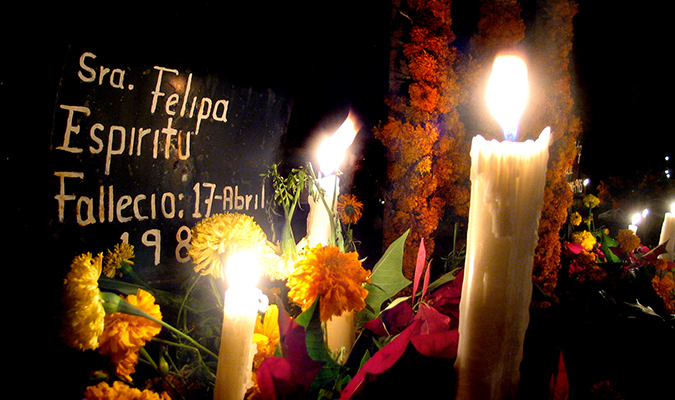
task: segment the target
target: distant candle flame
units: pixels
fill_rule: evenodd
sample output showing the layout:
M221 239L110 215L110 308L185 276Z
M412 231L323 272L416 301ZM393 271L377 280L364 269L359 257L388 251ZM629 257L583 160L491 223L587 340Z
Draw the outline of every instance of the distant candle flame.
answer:
M318 148L318 159L321 172L325 175L334 173L339 167L349 146L351 145L358 131L357 120L351 111L346 119L333 135L325 139Z
M528 96L528 91L527 68L525 63L520 57L512 55L503 55L496 58L494 62L491 75L488 82L486 95L488 108L502 128L506 140L512 141L516 139L519 121L525 107Z

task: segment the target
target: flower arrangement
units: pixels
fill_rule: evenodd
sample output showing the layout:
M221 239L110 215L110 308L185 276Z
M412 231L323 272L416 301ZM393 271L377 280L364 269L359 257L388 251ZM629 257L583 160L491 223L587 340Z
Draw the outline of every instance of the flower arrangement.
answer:
M364 213L362 203L352 194L342 195L335 208L328 211L340 231L334 243L309 247L304 239L295 242L291 221L301 193L313 187L318 195L323 195L310 168L294 170L285 178L274 167L270 173L275 191L275 207L281 208L285 217L281 239L274 244L251 216L238 213L215 214L201 220L192 228L189 252L193 265L191 276L177 292L165 292L146 283L134 273L134 247L123 242L95 256L89 253L76 256L64 281L62 338L67 345L81 351L96 352L100 357L89 386L82 390L85 399L177 399L212 398L217 371L218 348L223 302L224 256L243 250L253 253L261 265L266 281L262 285L270 303L266 310L259 312L251 340L256 351L250 366L251 378L247 393L247 399L354 398L373 385L373 378L387 373L412 350L421 356L449 360L456 356L458 306L462 279L458 269L446 273L432 283L423 239L418 249L414 280L405 279L402 268L407 231L392 243L372 268L366 268L359 257L356 243L350 231ZM346 312L355 313L354 330L356 341L352 349L329 349L326 339L327 321ZM411 296L395 298L407 286L412 286Z
M675 263L658 257L664 251L665 243L651 249L642 244L640 237L630 229L621 229L614 238L610 237L607 229L595 226L594 210L601 204L599 198L593 195L587 195L582 199L583 209L571 212L569 218L570 229L563 243L563 256L566 261L566 270L560 271L565 280L563 296L578 296L583 285L600 285L606 296L610 296L616 301L649 307L652 312L668 318L675 313L675 283L672 278L675 271Z
M612 236L607 228L596 224L600 200L595 195L586 195L571 209L562 238L562 265L554 297L545 298L553 305L546 313L553 318L556 331L550 338L561 351L568 374L570 393L592 393L596 396L613 396L597 398L665 398L668 388L646 382L658 382L672 375L672 369L658 366L658 360L662 355L645 351L646 346L663 349L664 353L673 354L668 344L675 331L675 286L673 279L675 264L658 256L664 252L665 243L649 249L636 233L628 229L621 229ZM640 365L639 371L631 367Z
M96 362L92 374L92 383L84 392L84 399L160 399L183 398L188 392L189 380L209 368L209 361L202 358L202 354L208 358L217 357L211 350L194 339L183 330L178 329L163 320L163 312L156 300L160 299L167 304L181 303L176 296L152 288L140 280L132 269L134 254L133 246L121 242L104 255L87 253L75 257L63 283L61 335L65 344L80 351L95 351L102 356L101 362ZM139 365L148 366L155 372L157 379L139 382L134 379ZM180 368L175 364L185 360L183 351L197 355L197 362L190 362ZM171 355L168 346L180 350ZM158 352L154 357L150 354L149 348ZM172 357L178 357L175 363ZM184 298L182 304L187 304Z

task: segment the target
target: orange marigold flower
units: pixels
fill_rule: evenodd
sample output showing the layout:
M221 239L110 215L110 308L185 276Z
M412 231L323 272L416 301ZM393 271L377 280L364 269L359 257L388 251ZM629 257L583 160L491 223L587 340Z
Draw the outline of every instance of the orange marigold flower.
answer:
M338 199L337 210L340 217L343 223L347 225L352 224L356 224L362 215L363 205L354 194L346 194L344 195L340 195Z
M440 97L437 89L425 84L419 84L415 83L410 86L409 91L411 104L427 112L433 112L437 105Z
M675 282L671 277L667 275L661 278L658 276L654 276L652 280L652 284L656 292L664 299L669 299L673 296L673 292L675 289Z
M665 259L658 258L653 263L656 270L665 271L667 268L668 270L668 261Z
M143 317L118 312L106 314L103 334L99 338L100 344L99 353L109 355L116 367L116 373L131 381L130 375L134 372L138 359L138 350L149 340L160 332L161 326L155 322ZM137 294L127 296L126 301L144 311L159 320L163 319L159 307L154 302L154 297L148 292L138 289Z
M626 252L630 253L637 249L641 245L641 240L632 230L628 229L620 229L616 239L618 243L620 248Z
M96 385L88 387L87 388L84 395L84 400L171 400L170 396L165 391L160 394L147 389L142 391L136 388L132 388L120 381L115 381L112 386L109 386L107 382L101 382Z
M363 268L356 252L345 253L336 246L319 246L308 249L304 257L297 262L294 271L288 279L287 285L290 289L288 296L305 310L313 304L317 297L321 295L320 316L322 321L328 321L334 316L340 316L346 311L359 311L365 308L365 299L369 292L362 286L368 282L370 273Z
M435 58L427 53L421 53L411 60L409 67L411 76L415 81L422 82L432 85L436 85L439 79L437 75L438 63Z

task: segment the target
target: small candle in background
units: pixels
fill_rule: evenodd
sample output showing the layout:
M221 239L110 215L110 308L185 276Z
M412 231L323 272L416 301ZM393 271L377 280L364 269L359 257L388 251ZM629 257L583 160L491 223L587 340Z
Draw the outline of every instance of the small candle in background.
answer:
M671 208L670 212L665 213L664 220L661 231L660 236L659 245L667 242L666 249L666 253L659 255L659 258L665 259L671 261L675 261L675 202L671 203Z
M632 216L631 223L627 228L635 233L637 233L638 227L638 225L642 219L642 214L640 213L636 213Z

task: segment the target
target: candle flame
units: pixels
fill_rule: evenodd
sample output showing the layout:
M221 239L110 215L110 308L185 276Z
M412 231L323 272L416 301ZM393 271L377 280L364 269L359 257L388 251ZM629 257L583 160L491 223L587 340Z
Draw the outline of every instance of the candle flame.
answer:
M351 145L359 129L356 119L351 110L346 119L334 134L324 140L319 147L318 152L318 159L321 172L325 175L334 173L339 167L349 146Z
M260 264L250 252L236 252L229 255L225 263L225 275L230 286L231 287L254 287L258 282L262 272L262 268Z
M488 108L502 128L506 140L512 141L516 139L519 121L525 107L528 96L528 91L527 68L525 63L520 57L512 55L503 55L496 58L494 62L491 75L488 82L486 94Z
M671 213L675 213L675 202L673 202L670 207Z
M642 219L642 215L641 213L637 213L633 215L632 220L632 225L637 225Z

